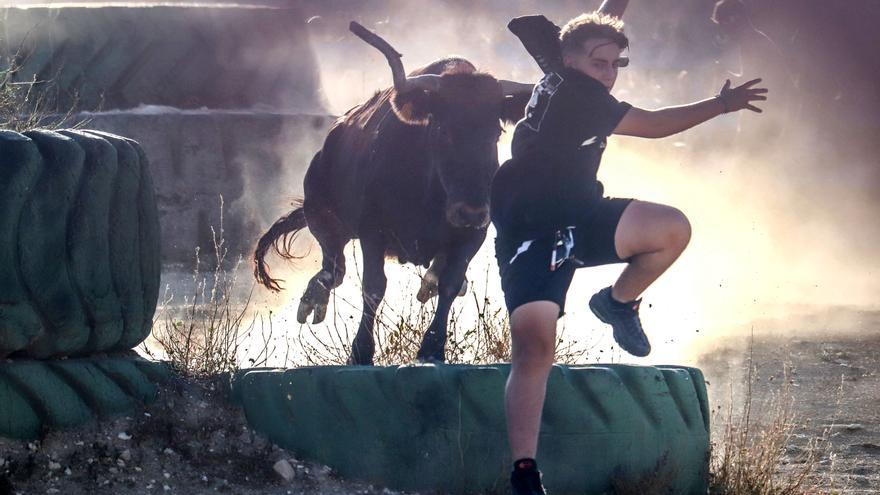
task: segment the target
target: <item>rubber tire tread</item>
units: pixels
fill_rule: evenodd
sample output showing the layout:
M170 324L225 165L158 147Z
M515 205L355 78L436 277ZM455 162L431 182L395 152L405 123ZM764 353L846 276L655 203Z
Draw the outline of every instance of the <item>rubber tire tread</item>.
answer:
M61 361L24 360L0 363L0 404L4 405L0 410L0 436L29 440L41 438L48 430L73 428L101 418L133 412L137 407L155 400L158 390L156 383L164 381L171 375L166 363L152 362L133 357L75 358Z
M344 476L403 490L431 490L454 494L503 492L510 469L503 401L509 365L474 366L460 365L412 365L396 367L319 367L248 372L235 381L233 394L242 402L249 424L275 443L296 453L298 457L325 463ZM707 487L709 446L708 399L700 370L677 366L649 366L612 365L554 366L549 377L538 452L549 493L598 494L612 492L611 477L636 479L660 468L668 476L670 493L706 493Z
M42 165L39 151L33 141L15 132L3 130L0 133L0 360L11 352L22 348L41 331L42 325L38 314L33 306L19 270L19 256L17 243L11 240L18 239L19 221L25 203L39 176Z
M18 245L22 278L43 323L43 331L28 343L24 353L30 357L43 358L70 354L86 350L90 332L87 317L69 272L68 257L68 222L73 210L85 161L85 152L71 139L52 131L35 130L23 134L35 142L43 159L41 175L26 204L20 220Z
M80 131L63 130L59 133L73 140L85 153L83 172L80 178L78 191L68 223L68 270L86 313L90 329L89 339L84 348L73 352L101 352L110 349L122 337L123 325L119 299L116 294L110 264L109 224L111 200L118 167L115 147L107 141Z
M161 262L158 211L146 154L136 141L97 131L63 130L58 132L39 130L24 133L0 132L0 312L0 357L11 355L44 359L132 349L149 335L158 301Z

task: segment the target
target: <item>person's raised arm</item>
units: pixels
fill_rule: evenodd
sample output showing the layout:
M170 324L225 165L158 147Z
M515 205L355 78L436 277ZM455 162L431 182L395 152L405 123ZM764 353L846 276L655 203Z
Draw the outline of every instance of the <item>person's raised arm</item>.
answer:
M614 130L614 134L651 138L666 137L681 132L725 113L747 109L758 113L762 111L751 103L766 100L767 88L752 88L762 79L754 79L732 89L728 80L717 96L690 104L663 108L655 110L647 110L634 107L628 111Z

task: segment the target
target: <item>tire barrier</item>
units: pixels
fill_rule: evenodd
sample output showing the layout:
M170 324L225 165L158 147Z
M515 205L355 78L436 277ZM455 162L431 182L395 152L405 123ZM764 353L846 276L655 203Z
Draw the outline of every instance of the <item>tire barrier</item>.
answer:
M134 108L140 105L161 105L179 108L252 108L261 104L269 108L323 113L317 65L308 38L305 19L297 8L181 6L156 5L125 7L2 8L3 26L0 35L0 54L4 60L0 70L15 64L14 82L49 81L47 93L61 109L97 110Z
M160 269L160 245L157 209L146 157L139 145L131 140L94 131L70 130L57 132L36 130L21 134L0 130L0 358L9 355L43 358L130 349L144 340L150 331L158 297Z
M503 393L509 366L413 365L397 367L321 367L248 372L234 383L251 426L277 444L293 451L301 458L324 463L345 476L403 490L425 490L449 493L506 493L511 459L505 429ZM674 366L597 365L593 366L554 366L549 379L538 453L549 494L610 494L613 483L636 483L649 478L669 486L663 493L706 494L709 456L709 407L702 373L697 369Z
M82 425L94 419L133 412L139 405L155 400L158 383L165 382L172 374L166 364L148 361L138 358L85 358L53 361L20 360L0 363L0 436L27 440L38 439L49 429L64 429Z

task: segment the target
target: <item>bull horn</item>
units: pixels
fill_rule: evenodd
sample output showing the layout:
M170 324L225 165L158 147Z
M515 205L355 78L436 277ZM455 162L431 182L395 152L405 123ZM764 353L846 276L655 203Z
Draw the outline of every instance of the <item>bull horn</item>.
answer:
M615 18L622 19L623 14L628 4L628 0L604 0L597 11Z
M432 91L436 91L439 86L440 76L431 74L407 77L401 60L402 55L398 52L386 41L378 35L353 20L350 24L350 31L363 40L380 51L386 58L392 71L393 82L395 90L400 93L416 89L420 89Z
M520 93L531 93L535 85L531 84L520 83L515 81L505 80L500 79L497 81L501 84L502 91L505 96L511 96Z

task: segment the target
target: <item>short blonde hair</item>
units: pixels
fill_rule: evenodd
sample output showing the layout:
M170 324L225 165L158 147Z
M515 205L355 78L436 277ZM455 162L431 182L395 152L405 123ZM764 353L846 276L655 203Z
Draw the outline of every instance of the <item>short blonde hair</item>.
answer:
M621 19L597 12L583 14L572 19L565 24L560 32L560 45L563 53L581 50L584 42L590 39L599 38L609 39L623 49L628 48L629 42L623 31L624 24Z

